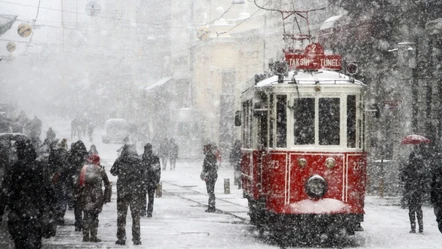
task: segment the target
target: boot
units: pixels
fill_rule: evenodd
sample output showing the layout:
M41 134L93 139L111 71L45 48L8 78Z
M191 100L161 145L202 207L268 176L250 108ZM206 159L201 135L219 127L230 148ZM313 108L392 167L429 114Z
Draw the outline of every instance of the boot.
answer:
M84 227L82 233L83 231L83 242L89 242L90 240L89 230L86 226Z
M411 228L410 233L416 233L416 228L415 217L414 213L411 213L410 211L409 216Z
M91 236L90 241L93 242L101 242L101 238L100 240L97 236L98 232L98 221L93 221L91 227Z
M419 229L419 233L423 233L423 212L422 210L418 210L417 213L417 218Z

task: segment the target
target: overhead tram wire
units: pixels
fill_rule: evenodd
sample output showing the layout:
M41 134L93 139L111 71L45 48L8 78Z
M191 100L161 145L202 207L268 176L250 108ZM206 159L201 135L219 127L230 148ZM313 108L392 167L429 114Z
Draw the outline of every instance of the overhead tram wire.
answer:
M220 35L227 33L234 29L252 17L262 9L258 9L247 18L242 21L241 22L237 24L233 27L226 31L225 32L217 33L217 38ZM263 6L264 6L271 2L273 0L270 0L266 2Z
M26 55L31 43L33 38L34 32L32 32L29 40L26 46L26 49L23 54L25 54ZM33 21L34 23L34 25L37 20L39 13L40 8L41 0L39 0L38 4L37 11L36 15Z
M29 5L25 4L17 3L1 0L0 1L0 3L5 3L15 5L30 7L34 8L38 8L44 10L56 11L59 12L73 14L77 14L85 16L90 17L90 15L86 13L73 11L70 11L59 9L45 7L41 7L33 5ZM165 25L161 23L151 22L140 22L136 21L137 25L142 24L155 25L159 26L163 26ZM96 18L106 19L114 21L116 20L112 17L103 16L97 15L99 16L95 16L95 18ZM129 22L133 20L127 19L119 19L119 21L125 21ZM168 26L171 27L173 26Z

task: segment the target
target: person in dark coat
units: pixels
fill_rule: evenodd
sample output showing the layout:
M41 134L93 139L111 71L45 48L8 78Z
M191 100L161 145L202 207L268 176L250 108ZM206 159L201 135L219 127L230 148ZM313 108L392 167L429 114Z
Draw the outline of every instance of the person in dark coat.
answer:
M59 225L64 225L64 217L68 203L69 198L67 194L70 180L67 173L70 167L67 160L68 156L67 149L67 139L64 138L54 141L55 145L53 143L49 156L49 166L52 177L51 178L54 185L55 192L57 200L56 209L56 218Z
M42 169L43 175L46 180L47 184L48 184L47 189L51 194L50 196L54 196L50 200L49 198L45 212L41 220L42 222L42 235L44 238L48 238L52 237L56 235L57 224L56 217L56 209L57 199L56 199L54 186L51 181L51 176L52 178L49 162L50 147L47 141L39 148L38 155L36 161L41 169Z
M49 179L46 178L42 168L36 160L37 155L29 139L24 141L17 141L15 145L17 150L18 161L13 164L4 177L0 194L0 222L6 208L8 211L8 228L17 249L37 249L42 247L42 225L41 220L45 211L50 205L55 193L51 192Z
M110 171L111 174L118 177L117 184L117 239L116 244L121 245L125 245L126 239L126 232L125 230L128 207L130 207L132 219L132 238L134 245L141 245L140 228L140 215L141 201L144 195L146 194L144 181L145 171L140 158L138 156L134 145L130 144L125 144L119 156L113 165Z
M161 177L161 169L159 157L153 153L152 146L149 142L144 147L144 152L142 158L143 167L145 167L145 181L147 194L148 198L147 211L146 213L146 201L147 203L146 195L143 195L141 210L141 216L143 216L152 217L154 202L154 196L157 185L160 181Z
M169 144L167 139L165 137L162 142L161 142L158 150L158 154L161 160L162 170L166 170L167 168L167 164L169 153Z
M89 138L89 142L92 142L93 140L93 138L94 126L92 122L89 122L87 126L87 134Z
M70 151L68 155L68 159L67 160L69 164L69 168L66 172L68 183L67 181L68 186L67 191L70 198L71 203L74 209L75 219L75 231L81 231L82 227L82 211L77 202L77 197L79 197L74 194L78 186L75 185L76 180L79 177L80 171L85 164L88 156L88 152L84 143L80 140L72 144Z
M442 233L442 159L441 155L438 155L435 159L437 160L434 164L432 171L430 196L431 203L433 204L434 212L438 226L439 231Z
M240 188L241 190L241 142L238 140L236 140L231 150L229 157L229 161L232 166L234 170L234 185L237 185L239 190Z
M110 182L104 169L100 164L100 157L95 154L91 154L88 158L86 163L81 170L77 184L78 186L77 191L78 195L77 204L83 212L83 242L98 242L102 241L98 237L98 227L99 221L98 217L105 202L105 197L103 191L103 184L104 182L105 192L110 190Z
M213 151L213 148L211 144L208 144L204 146L204 152L205 156L203 164L202 171L200 175L201 180L205 181L206 182L206 186L207 192L209 196L208 204L208 208L205 212L214 212L216 211L215 204L215 195L214 190L216 181L218 176L217 172L218 168L217 163L217 158Z
M48 130L46 133L46 137L50 143L51 142L54 141L56 137L56 134L50 126Z
M169 152L170 171L175 170L176 166L176 161L178 157L179 148L174 139L172 137L170 140L168 154Z
M419 228L419 233L423 233L423 217L422 206L423 198L425 187L426 180L425 167L425 163L422 154L419 149L415 149L410 154L408 163L403 170L402 177L404 182L405 196L407 200L409 209L409 216L411 228L410 233L416 233L416 215L417 219Z

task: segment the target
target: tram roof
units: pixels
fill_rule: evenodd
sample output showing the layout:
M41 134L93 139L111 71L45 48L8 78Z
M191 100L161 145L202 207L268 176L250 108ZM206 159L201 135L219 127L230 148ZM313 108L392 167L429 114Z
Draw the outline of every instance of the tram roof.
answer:
M361 81L357 80L353 80L348 76L338 72L326 70L319 70L317 71L290 71L287 76L284 77L284 83L278 83L278 76L275 75L265 79L257 83L256 86L263 87L273 85L282 85L293 84L293 77L298 85L312 85L317 83L318 81L320 85L355 85L366 86Z

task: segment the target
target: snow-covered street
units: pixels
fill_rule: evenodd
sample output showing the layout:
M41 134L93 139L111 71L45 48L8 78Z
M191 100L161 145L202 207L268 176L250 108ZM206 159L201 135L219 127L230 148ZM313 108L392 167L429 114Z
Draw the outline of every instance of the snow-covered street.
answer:
M225 164L219 170L219 176L215 189L217 200L217 213L205 213L207 202L207 196L204 182L199 179L202 161L178 160L176 171L162 171L163 197L155 199L153 218L143 217L141 221L141 230L142 248L279 248L266 233L261 238L255 228L249 224L249 218L247 214L247 201L242 196L242 191L237 189L233 184L233 170ZM394 248L401 249L405 248L422 249L438 248L442 243L442 235L438 230L432 208L427 206L423 208L425 229L423 234L409 234L408 210L400 208L398 198L367 196L366 200L364 230L349 238L349 245L345 248ZM121 145L109 144L102 144L100 138L101 134L98 129L94 136L94 141L103 160L108 175L113 183L113 191L112 202L105 205L101 214L98 234L103 241L99 243L88 243L82 242L82 233L74 231L74 225L73 210L67 211L66 218L68 223L64 226L59 226L56 237L44 240L44 248L120 248L133 247L131 239L131 220L129 214L126 227L127 239L126 246L115 246L116 236L116 179L108 172L117 155L116 149ZM62 120L55 120L50 122L58 137L70 137L69 122ZM230 194L224 194L224 179L230 179ZM5 238L5 233L2 229L2 237L1 248L9 248ZM45 123L43 131L46 131L50 124ZM87 139L83 139L89 149L90 143ZM314 248L318 247L309 245L303 247ZM322 246L318 248L328 248Z

